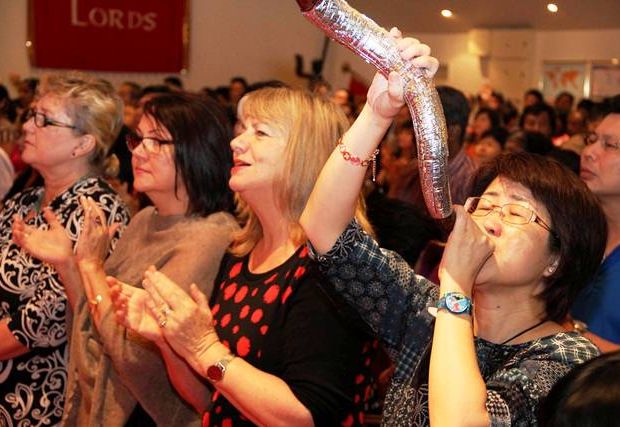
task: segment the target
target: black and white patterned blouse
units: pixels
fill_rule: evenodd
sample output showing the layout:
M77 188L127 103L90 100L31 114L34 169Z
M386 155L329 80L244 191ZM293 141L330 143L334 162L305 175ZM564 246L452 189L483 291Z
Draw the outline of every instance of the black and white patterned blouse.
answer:
M427 307L437 305L438 287L423 277L416 275L406 262L396 253L380 248L372 238L362 231L357 223L353 222L338 239L333 248L325 255L317 256L311 251L331 284L329 291L338 293L355 309L383 343L395 365L395 371L385 400L383 424L390 426L425 426L429 425L428 404L428 369L434 318L427 312ZM596 356L599 351L591 342L574 332L558 334L515 345L500 345L475 337L478 363L487 388L487 408L492 426L536 426L536 414L538 403L549 391L553 384L574 366Z
M39 205L43 187L36 187L17 194L6 202L4 209L0 214L0 319L8 319L8 327L16 339L31 351L23 355L12 359L0 361L0 427L53 426L59 423L62 415L67 374L67 334L65 322L67 302L63 286L54 268L50 265L30 256L11 240L12 215L25 217ZM70 188L55 198L50 206L74 243L79 236L83 211L79 202L79 196L89 196L102 207L109 224L116 222L126 224L129 218L127 209L121 199L101 178L88 177L78 181ZM41 213L37 213L26 224L46 230L48 226Z

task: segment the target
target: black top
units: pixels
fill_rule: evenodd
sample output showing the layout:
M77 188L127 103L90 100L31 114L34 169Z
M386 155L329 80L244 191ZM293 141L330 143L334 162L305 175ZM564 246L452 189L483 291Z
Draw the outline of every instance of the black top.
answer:
M280 266L266 273L254 274L248 270L248 256L241 258L228 255L224 258L210 301L217 333L223 344L256 368L277 376L286 382L296 396L312 414L315 425L337 425L339 421L351 417L355 377L360 371L363 334L351 329L338 313L337 304L323 293L318 285L319 275L313 262L309 259L307 249L302 247ZM251 425L219 392L214 391L212 409L204 417L204 426Z

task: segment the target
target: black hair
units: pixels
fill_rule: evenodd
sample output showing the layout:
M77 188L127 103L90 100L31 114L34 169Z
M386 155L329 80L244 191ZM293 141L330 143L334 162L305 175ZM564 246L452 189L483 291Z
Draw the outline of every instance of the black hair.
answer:
M232 133L224 112L215 101L194 95L179 93L170 93L158 96L147 102L144 107L144 114L153 118L155 122L167 129L174 142L174 158L177 177L181 178L186 188L189 198L188 215L206 216L217 211L233 211L233 197L228 185L232 163L232 154L229 144L232 138Z
M545 399L541 401L538 412L538 421L540 427L608 427L617 426L620 419L620 352L615 352L605 354L575 367L555 384Z
M172 85L180 89L183 89L183 85L182 81L179 77L175 76L169 76L164 79L164 83L167 85Z
M492 109L487 107L483 107L478 110L475 115L475 118L479 117L479 116L484 114L488 117L491 124L491 128L499 128L501 125L501 117L498 111Z
M527 153L507 153L496 157L493 161L483 164L476 173L473 180L473 196L480 196L495 178L499 176L522 185L531 191L533 197L545 207L549 213L551 221L550 226L554 232L550 234L548 243L551 251L558 254L558 264L553 274L545 278L545 288L539 296L545 303L548 320L559 322L563 321L578 293L585 287L599 267L606 246L607 226L605 216L595 197L579 177L559 162L539 155Z
M467 99L462 92L454 88L447 86L440 86L436 88L442 105L447 127L459 125L461 130L459 141L461 145L466 131L470 113L470 107Z
M146 86L141 90L140 94L139 99L149 94L161 94L170 93L171 91L169 87L164 85L148 85L150 86Z
M525 96L532 96L536 98L537 99L537 103L542 103L544 102L544 98L542 92L536 89L530 89L525 92Z
M482 133L480 140L484 138L490 137L496 140L500 145L502 149L503 149L510 133L505 129L501 127L495 127L497 128L492 128Z
M546 113L548 116L552 136L556 131L556 113L554 108L549 105L545 103L538 103L525 108L520 119L519 126L522 130L525 120L526 116L531 115L536 116Z

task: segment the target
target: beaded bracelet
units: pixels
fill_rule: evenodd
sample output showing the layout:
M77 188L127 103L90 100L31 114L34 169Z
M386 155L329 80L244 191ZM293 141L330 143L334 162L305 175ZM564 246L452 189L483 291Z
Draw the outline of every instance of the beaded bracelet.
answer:
M350 153L345 145L342 141L342 136L338 141L338 147L341 154L344 160L356 166L366 167L370 164L372 164L372 181L375 182L376 180L376 157L380 151L378 148L366 159L362 160L358 157Z

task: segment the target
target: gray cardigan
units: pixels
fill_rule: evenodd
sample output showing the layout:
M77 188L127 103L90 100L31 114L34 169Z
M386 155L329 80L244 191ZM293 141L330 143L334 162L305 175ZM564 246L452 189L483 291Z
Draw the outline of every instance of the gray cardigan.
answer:
M91 318L86 300L82 297L76 309L72 327L67 393L63 426L82 426L123 427L138 401L159 426L201 426L201 414L196 413L175 391L167 376L164 362L155 346L137 337L118 324L112 311L102 314L101 330L97 330ZM140 286L144 271L152 264L186 289L194 282L209 296L221 259L231 240L231 233L238 228L234 218L226 213L216 213L205 218L180 216L159 217L154 208L149 207L138 213L128 226L113 253L105 263L106 273L132 285Z

